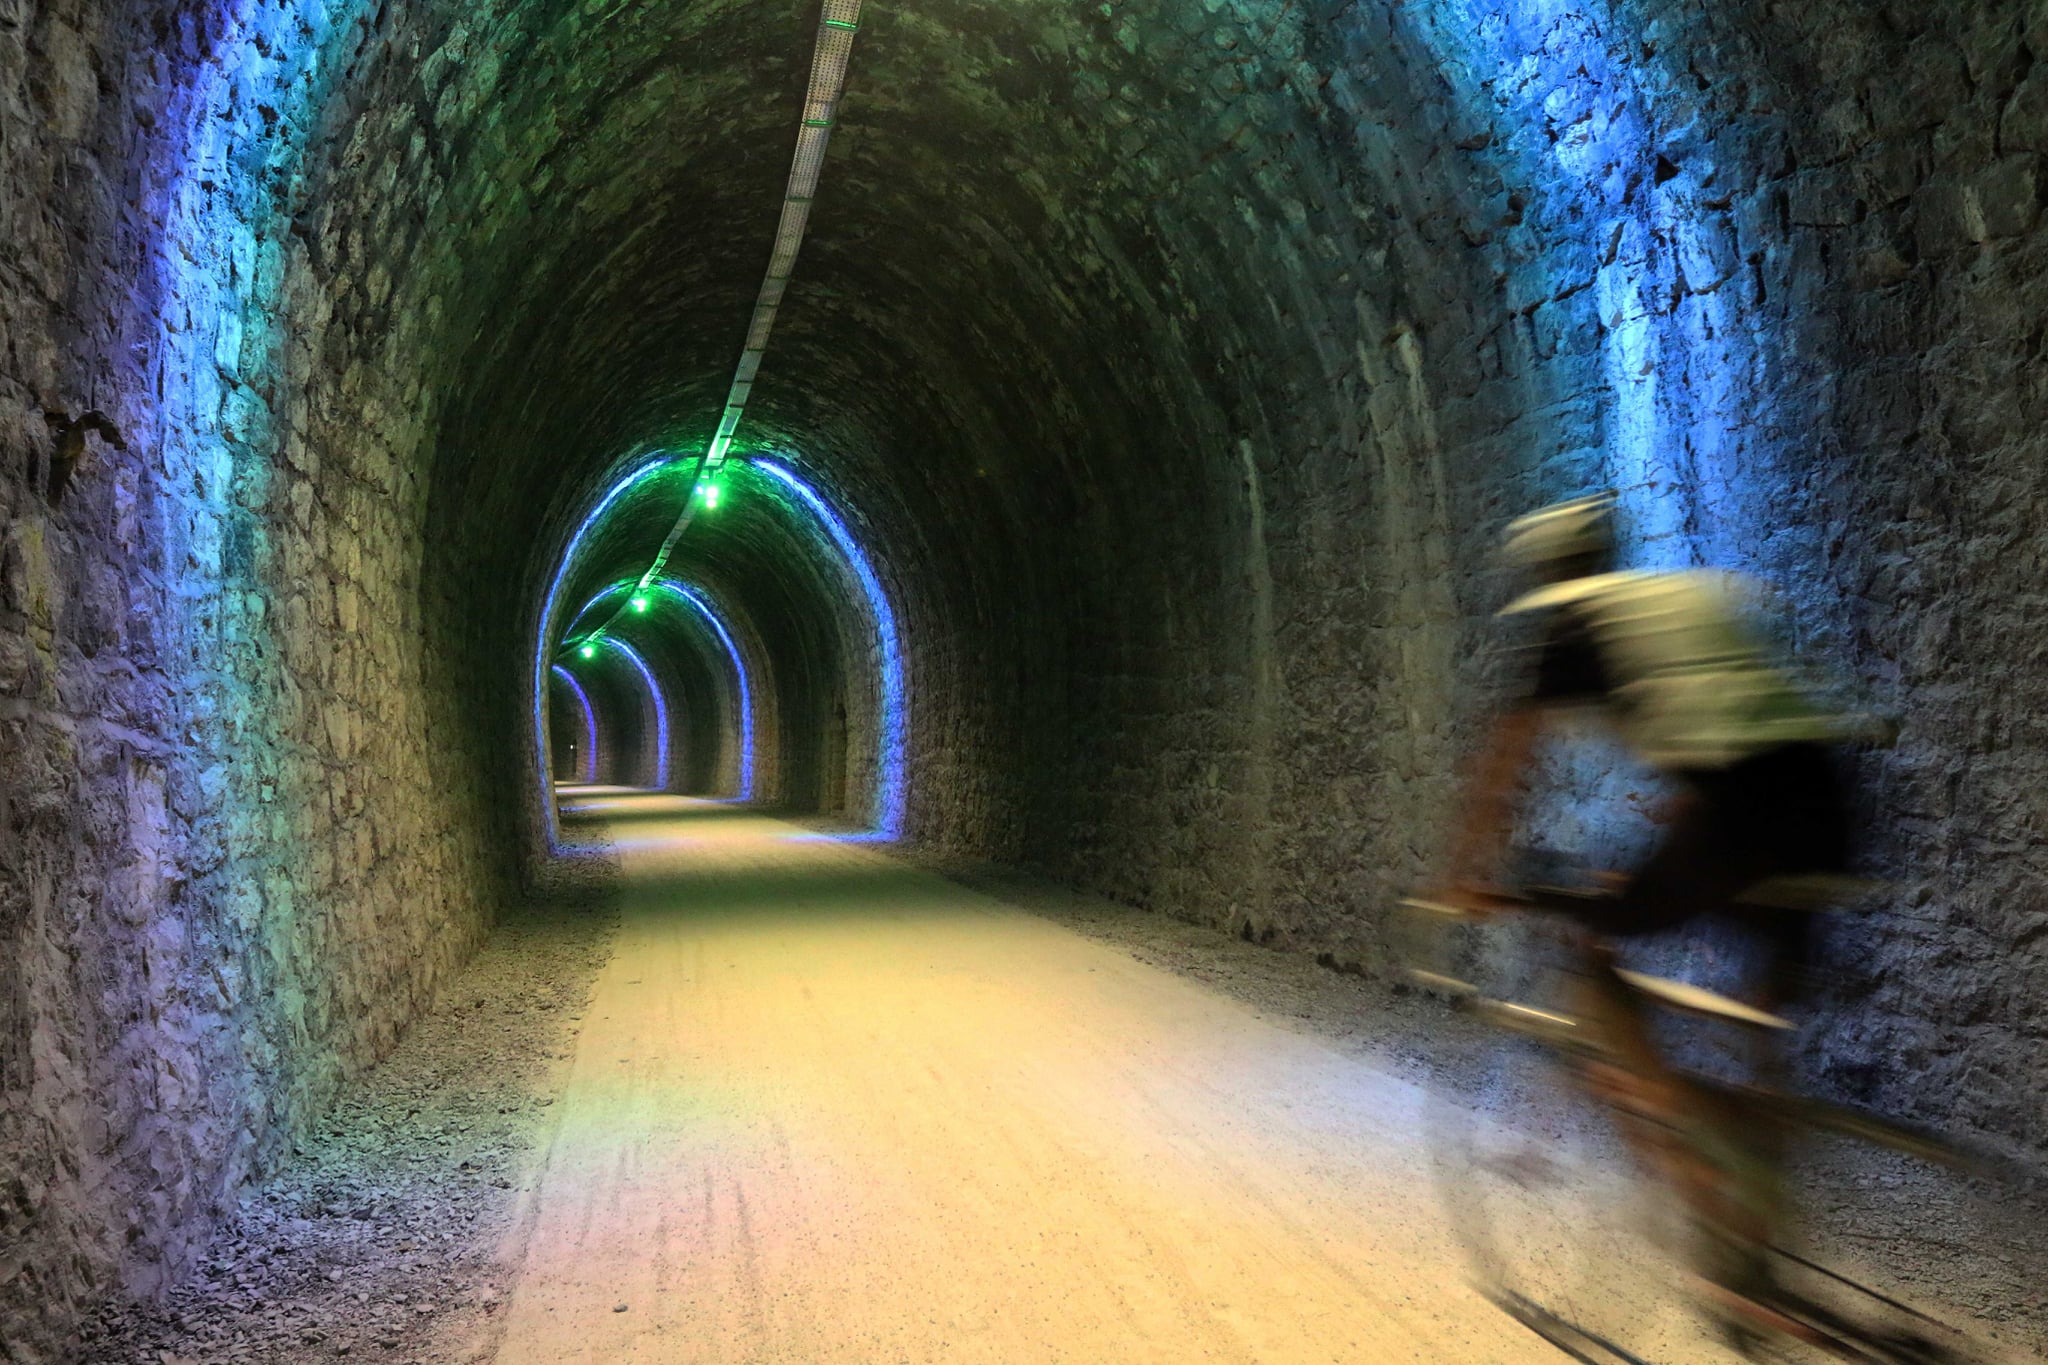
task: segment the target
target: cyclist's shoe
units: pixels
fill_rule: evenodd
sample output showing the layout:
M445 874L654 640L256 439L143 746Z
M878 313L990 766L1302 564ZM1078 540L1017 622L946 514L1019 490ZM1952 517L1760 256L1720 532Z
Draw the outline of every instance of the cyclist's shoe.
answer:
M1478 921L1488 919L1506 910L1525 909L1528 904L1524 898L1489 884L1467 881L1456 881L1432 887L1403 901L1404 908L1451 918Z
M1724 1345L1745 1360L1759 1359L1768 1339L1764 1335L1732 1309L1721 1308L1714 1315L1714 1329Z
M1918 1332L1879 1332L1872 1337L1872 1345L1903 1365L1963 1365L1968 1360L1967 1356Z

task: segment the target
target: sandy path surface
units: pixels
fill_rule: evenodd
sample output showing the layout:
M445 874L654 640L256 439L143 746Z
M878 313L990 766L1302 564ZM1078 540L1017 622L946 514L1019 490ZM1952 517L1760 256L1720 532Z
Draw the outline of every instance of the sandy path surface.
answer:
M1473 1294L1435 1198L1414 1085L1260 1019L1242 1004L879 853L723 807L608 797L633 884L614 956L597 983L546 1163L528 1207L500 1362L1558 1361L1564 1357Z

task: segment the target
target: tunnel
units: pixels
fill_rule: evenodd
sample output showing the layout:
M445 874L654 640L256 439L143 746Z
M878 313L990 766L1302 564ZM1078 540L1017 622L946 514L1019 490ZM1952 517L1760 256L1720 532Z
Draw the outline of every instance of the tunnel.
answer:
M107 1317L221 1281L247 1212L455 1002L552 1001L548 989L464 987L499 944L596 933L651 894L634 858L787 928L837 902L823 881L737 881L704 831L765 829L841 881L976 869L1250 957L1412 1013L1397 906L1435 873L1488 708L1514 681L1498 543L1510 518L1585 491L1613 489L1629 569L1731 568L1765 586L1789 657L1898 732L1843 759L1873 899L1817 926L1824 987L1788 1064L1815 1096L1961 1135L2012 1162L2048 1157L2048 797L2047 545L2048 11L2028 1L1674 0L868 0L0 0L0 432L0 1361L125 1360ZM1560 797L1530 824L1537 841L1619 857L1654 836L1644 774L1600 750L1543 760ZM410 1358L324 1321L265 1359ZM854 935L824 958L883 982L950 928L885 953ZM1002 980L1005 959L961 949L927 977ZM303 1223L370 1206L329 1190L292 1215ZM925 881L876 923L925 924Z

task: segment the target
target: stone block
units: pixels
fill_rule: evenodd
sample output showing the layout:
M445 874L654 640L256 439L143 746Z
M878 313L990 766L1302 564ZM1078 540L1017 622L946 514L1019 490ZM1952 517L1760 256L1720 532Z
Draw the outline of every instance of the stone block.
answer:
M2016 236L2031 231L2039 221L2041 209L2041 158L2032 154L2009 156L1980 171L1967 188L1963 209L1966 233L1975 241Z
M1856 165L1854 184L1856 193L1873 209L1891 208L1908 201L1925 180L1928 151L1923 139L1901 138L1878 143L1867 149Z
M1787 213L1792 224L1802 226L1839 227L1855 223L1863 214L1863 205L1856 196L1852 177L1843 166L1801 171L1791 179L1786 188Z
M2048 68L2037 63L2027 77L2018 84L2004 106L1998 126L1998 149L2007 154L2023 152L2048 153Z

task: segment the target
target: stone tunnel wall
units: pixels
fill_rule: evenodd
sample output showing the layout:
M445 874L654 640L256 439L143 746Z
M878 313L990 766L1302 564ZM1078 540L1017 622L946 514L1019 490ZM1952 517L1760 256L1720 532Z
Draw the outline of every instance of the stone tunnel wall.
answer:
M1896 752L1862 759L1867 856L1898 894L1829 930L1830 995L1808 1062L1844 1095L2042 1145L2048 1093L2038 1048L2048 970L2025 739L2032 687L1976 688L2041 638L2027 525L2039 517L2039 389L2030 376L2042 236L2036 18L2017 2L1947 7L1296 5L1245 3L878 14L864 34L829 188L777 345L806 386L762 386L757 419L829 454L903 570L922 692L912 826L920 837L1019 860L1123 899L1381 970L1387 909L1430 868L1483 703L1505 681L1486 618L1503 598L1492 546L1511 514L1592 487L1620 489L1635 565L1732 565L1771 585L1803 665L1908 722ZM1608 760L1556 764L1530 834L1599 857L1642 843L1646 777Z
M267 1165L345 1078L382 1055L510 891L473 755L448 719L460 696L428 689L424 620L448 593L420 576L424 421L417 368L405 360L428 321L377 316L392 284L386 262L361 237L389 186L320 178L334 133L313 95L381 39L353 17L268 6L229 19L214 5L80 3L1 5L0 204L0 470L6 532L0 562L0 1184L0 1360L54 1359L88 1295L151 1292L180 1275L243 1178Z
M2043 490L2041 336L2043 20L2029 6L1713 7L1645 3L1592 8L1226 5L1161 13L1120 6L1075 61L1091 127L1115 130L1102 201L1147 206L1123 221L1056 206L1045 230L1082 261L1092 254L1158 357L1181 345L1204 387L1155 497L1102 529L1145 548L1122 559L1121 595L1068 635L1082 784L1035 808L1022 855L1085 885L1299 948L1383 967L1387 907L1428 869L1451 806L1454 762L1501 671L1484 620L1505 589L1489 568L1493 537L1510 514L1590 487L1619 487L1636 565L1716 563L1752 571L1776 589L1802 662L1907 722L1896 752L1860 760L1866 857L1897 886L1873 911L1829 926L1830 996L1808 1060L1817 1076L1857 1100L2000 1134L2036 1151L2048 1140L2048 918L2032 730L2042 702L2031 660L2047 630L2037 585ZM1562 790L1532 818L1535 838L1596 854L1642 841L1641 825L1598 813L1647 790L1643 775L1600 763L1555 769ZM1154 523L1202 524L1206 556L1180 551ZM1043 53L1009 53L1020 81Z
M1865 762L1872 856L1902 890L1831 936L1839 983L1811 1062L1844 1093L2043 1144L2048 971L2039 785L2041 384L2048 33L2023 5L1195 1L1179 5L933 2L871 15L801 269L750 416L756 441L798 451L872 544L911 655L911 833L1295 948L1383 968L1385 907L1429 866L1478 704L1501 671L1487 647L1492 537L1513 511L1595 484L1621 488L1642 563L1733 562L1783 591L1800 649L1907 717L1899 750ZM173 1276L227 1193L404 1024L506 894L532 740L521 684L543 556L623 450L700 441L730 372L779 190L802 53L741 2L632 8L565 1L216 6L186 0L0 0L6 532L0 601L0 1147L23 1154L0 1187L0 1341L22 1360L44 1355L87 1293ZM768 796L830 806L826 734L839 699L856 770L876 745L860 616L830 559L742 514L695 537L689 553L779 692ZM1536 832L1596 849L1641 835L1588 812L1633 775L1575 766Z

